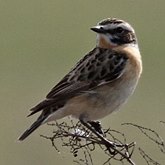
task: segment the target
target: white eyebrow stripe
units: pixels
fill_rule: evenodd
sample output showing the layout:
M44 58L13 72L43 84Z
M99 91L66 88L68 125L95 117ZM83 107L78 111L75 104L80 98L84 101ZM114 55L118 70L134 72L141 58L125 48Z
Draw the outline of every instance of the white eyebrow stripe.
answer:
M127 23L124 23L120 24L116 27L122 27L122 28L127 30L135 32L134 31L134 29Z
M105 29L108 29L106 30L110 29L114 29L118 27L121 27L126 30L134 32L134 28L133 30L132 25L131 27L128 23L124 22L123 23L117 24L112 24L109 26L105 26Z

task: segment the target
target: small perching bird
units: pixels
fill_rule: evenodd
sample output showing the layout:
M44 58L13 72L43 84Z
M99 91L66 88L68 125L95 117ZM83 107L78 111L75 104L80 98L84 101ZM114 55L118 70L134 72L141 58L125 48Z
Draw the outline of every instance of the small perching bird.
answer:
M50 91L46 97L46 99L33 108L31 110L30 116L38 112L41 112L40 116L37 119L19 138L20 142L28 136L36 129L41 125L51 121L60 119L66 116L72 116L79 119L83 124L86 124L96 120L100 119L117 110L126 102L128 98L134 91L137 84L142 71L142 65L141 56L139 51L137 39L133 27L125 21L119 19L113 18L112 19L108 18L101 21L95 26L90 29L97 33L97 43L95 48L83 57L69 73Z

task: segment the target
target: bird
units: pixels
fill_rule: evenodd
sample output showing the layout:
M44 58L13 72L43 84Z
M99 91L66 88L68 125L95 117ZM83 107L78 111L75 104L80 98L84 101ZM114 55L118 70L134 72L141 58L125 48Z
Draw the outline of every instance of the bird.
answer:
M96 26L91 27L91 30L96 33L96 46L79 61L50 91L47 95L45 99L31 109L31 112L28 117L40 112L39 116L36 120L17 140L22 141L25 139L35 130L40 126L51 121L55 121L67 116L71 116L78 119L88 128L95 127L97 121L120 109L122 105L126 103L128 99L133 93L136 87L142 72L142 61L137 39L134 28L127 22L121 19L113 18L106 18L97 23Z

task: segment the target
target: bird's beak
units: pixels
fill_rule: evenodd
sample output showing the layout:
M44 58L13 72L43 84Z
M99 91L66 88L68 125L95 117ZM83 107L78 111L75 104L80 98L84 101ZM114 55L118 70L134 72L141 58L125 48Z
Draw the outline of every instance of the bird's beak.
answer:
M106 33L106 30L101 26L95 26L91 28L91 30L97 33Z

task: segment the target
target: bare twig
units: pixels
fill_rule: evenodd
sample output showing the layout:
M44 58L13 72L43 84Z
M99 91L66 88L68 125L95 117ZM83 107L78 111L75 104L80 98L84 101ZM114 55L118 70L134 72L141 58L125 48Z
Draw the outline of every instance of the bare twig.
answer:
M89 130L79 122L74 123L71 119L69 123L64 122L60 123L56 123L52 125L57 129L53 131L53 135L51 137L45 136L42 135L42 137L50 140L53 146L59 153L60 151L56 145L55 144L56 139L60 139L62 143L62 146L65 147L70 148L70 152L72 153L74 157L77 157L79 152L83 153L84 157L83 159L75 160L74 162L78 164L82 164L89 165L89 164L94 165L92 154L98 147L106 154L102 154L107 156L108 157L103 160L108 159L102 164L110 164L111 160L122 162L125 160L131 164L131 165L135 165L135 164L131 158L134 151L135 143L133 142L129 144L126 143L126 139L123 133L114 130L108 129L103 129L105 137L104 138L101 134L92 132ZM120 134L123 139L122 141L118 139L112 134ZM110 137L113 140L109 140Z
M158 134L155 130L141 126L137 125L138 124L128 123L124 123L121 125L129 125L134 126L134 127L139 129L147 138L156 144L162 153L165 153L165 146L163 138Z
M143 149L142 151L142 148L139 147L138 150L139 148L139 152L140 154L144 159L147 164L148 165L152 165L150 164L155 165L161 165L161 164L154 160L147 154L146 153Z

